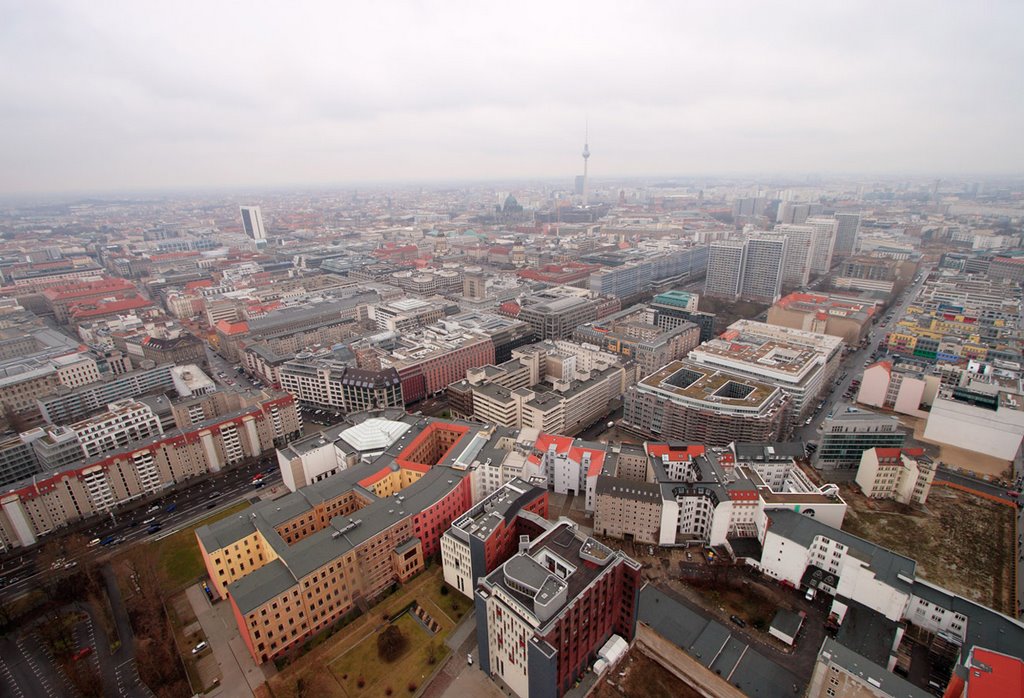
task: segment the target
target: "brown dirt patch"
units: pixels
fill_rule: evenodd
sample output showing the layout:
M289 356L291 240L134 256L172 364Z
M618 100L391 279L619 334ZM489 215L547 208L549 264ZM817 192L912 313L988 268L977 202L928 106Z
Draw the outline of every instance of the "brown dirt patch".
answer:
M677 698L698 698L701 694L688 686L659 664L633 647L619 664L603 676L592 694L596 698L617 698L621 696L673 696ZM625 672L625 676L619 676L620 672Z
M866 499L853 485L843 485L842 495L849 505L843 529L917 561L917 574L924 579L1004 613L1012 613L1013 601L1014 509L959 491L939 486L932 488L925 510L914 510Z

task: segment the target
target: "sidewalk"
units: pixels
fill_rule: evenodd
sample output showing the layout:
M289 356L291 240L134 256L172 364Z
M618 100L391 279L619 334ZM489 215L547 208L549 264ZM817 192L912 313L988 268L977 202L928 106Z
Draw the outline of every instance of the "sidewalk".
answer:
M214 655L221 673L220 685L205 695L213 697L234 698L249 698L268 678L261 667L256 665L239 633L229 604L224 601L212 606L199 584L194 584L186 589L186 595ZM273 670L273 664L269 664L269 670Z

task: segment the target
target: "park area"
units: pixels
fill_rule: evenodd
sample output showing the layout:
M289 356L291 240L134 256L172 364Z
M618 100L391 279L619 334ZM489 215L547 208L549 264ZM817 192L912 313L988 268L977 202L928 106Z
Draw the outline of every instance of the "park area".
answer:
M849 506L843 526L844 530L915 560L919 577L1004 613L1013 613L1014 507L998 504L964 492L940 486L933 486L924 511L864 497L856 486L844 485L841 494Z
M344 698L411 695L425 684L450 653L445 641L456 625L471 610L471 600L444 586L441 566L433 566L333 634L323 633L312 641L310 650L282 670L267 683L273 698L297 698L301 696L318 696ZM388 627L396 628L403 641L388 642L379 638L396 633Z

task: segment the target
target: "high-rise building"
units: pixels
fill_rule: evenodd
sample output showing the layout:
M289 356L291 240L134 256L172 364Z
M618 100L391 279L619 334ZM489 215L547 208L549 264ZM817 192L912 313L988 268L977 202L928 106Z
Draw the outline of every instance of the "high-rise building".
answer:
M836 236L833 253L842 256L848 256L853 254L856 248L857 238L859 231L861 219L860 213L836 213L835 218L837 222Z
M826 217L810 217L805 221L806 225L812 227L816 232L813 243L811 261L811 272L817 274L825 274L830 271L838 223L837 219Z
M727 298L735 298L740 294L743 268L746 250L746 245L741 241L724 240L710 243L708 262L705 283L705 295Z
M561 521L529 543L521 542L521 551L479 581L476 591L477 633L480 667L520 698L557 698L569 692L598 656L600 650L611 638L624 645L633 640L639 589L642 584L640 565L619 551L613 551L577 529L571 522Z
M756 301L772 303L780 297L784 270L786 261L787 238L783 235L756 233L744 241L715 241L710 246L705 284L705 293L710 296L733 299L739 297Z
M770 233L764 233L769 237L787 238L786 251L783 268L783 282L789 285L801 287L808 285L816 234L815 228L805 225L780 224Z
M260 206L241 206L240 209L244 233L258 244L265 244L267 238L262 217Z
M746 251L743 268L740 296L745 299L769 303L773 303L780 298L784 261L786 257L787 240L774 237L755 235L746 240Z

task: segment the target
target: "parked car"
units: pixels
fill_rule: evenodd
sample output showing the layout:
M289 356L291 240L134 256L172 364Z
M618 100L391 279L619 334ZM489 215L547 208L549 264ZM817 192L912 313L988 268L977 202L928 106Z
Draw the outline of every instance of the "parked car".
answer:
M78 661L88 656L92 653L92 646L87 646L82 648L75 652L72 656L72 661Z
M194 655L198 654L204 650L208 647L208 643L205 641L200 641L192 650L192 654Z
M732 622L740 627L745 627L746 625L745 620L734 614L729 617Z

